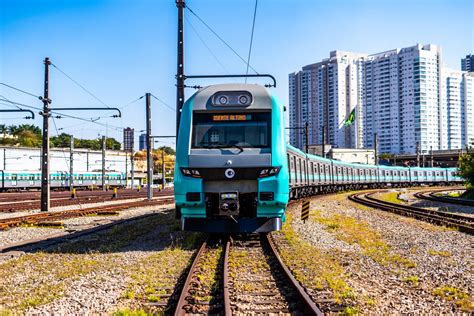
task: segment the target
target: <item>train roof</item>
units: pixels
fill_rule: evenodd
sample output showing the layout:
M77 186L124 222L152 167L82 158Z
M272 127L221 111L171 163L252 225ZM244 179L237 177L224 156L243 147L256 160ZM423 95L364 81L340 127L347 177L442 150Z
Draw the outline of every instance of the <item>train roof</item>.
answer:
M272 97L269 92L264 86L256 84L240 84L217 84L204 87L197 91L190 100L193 100L193 110L218 110L229 109L233 110L246 109L272 109ZM223 93L228 92L247 92L251 94L252 98L252 102L248 105L220 105L213 104L212 100L214 95L221 92Z

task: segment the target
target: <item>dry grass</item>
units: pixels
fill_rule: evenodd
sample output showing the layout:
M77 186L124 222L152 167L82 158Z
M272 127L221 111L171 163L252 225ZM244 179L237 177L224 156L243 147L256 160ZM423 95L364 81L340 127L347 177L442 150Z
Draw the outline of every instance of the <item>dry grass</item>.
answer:
M91 272L98 266L99 262L94 255L57 254L35 253L37 254L25 255L16 260L12 260L0 265L0 305L14 311L26 310L28 308L46 304L63 295L67 283Z
M428 250L428 254L432 256L451 257L452 255L452 253L448 251L441 251L431 250L432 249Z
M452 301L463 311L470 312L474 312L474 302L472 298L469 294L461 290L454 287L448 285L444 285L433 290L433 295L440 297L444 300Z
M341 303L344 298L353 298L354 294L352 289L345 281L346 277L344 269L331 254L322 251L300 238L291 227L292 217L291 213L287 213L287 222L284 226L282 232L287 242L289 247L280 247L280 252L285 262L290 268L298 281L307 287L320 290L329 289L333 294L336 302Z
M356 244L360 246L364 254L368 256L381 265L393 264L409 268L416 267L415 263L404 257L391 251L390 247L379 232L371 228L367 222L348 216L336 213L326 215L322 215L322 212L316 210L311 212L310 220L311 219L318 222L326 226L327 230L335 234L336 238L350 244Z
M159 302L169 300L165 294L169 294L169 289L175 286L179 277L184 273L189 264L196 245L197 240L201 239L201 234L187 234L185 238L179 241L171 247L157 253L148 256L137 263L128 269L132 281L128 283L127 288L122 295L120 305L124 308L114 313L114 315L142 315L150 313L156 313L160 314L166 311L164 308L157 308L146 306L147 303Z
M379 194L380 199L384 201L390 202L392 203L403 204L403 201L399 199L399 192L386 192L388 193L383 193Z

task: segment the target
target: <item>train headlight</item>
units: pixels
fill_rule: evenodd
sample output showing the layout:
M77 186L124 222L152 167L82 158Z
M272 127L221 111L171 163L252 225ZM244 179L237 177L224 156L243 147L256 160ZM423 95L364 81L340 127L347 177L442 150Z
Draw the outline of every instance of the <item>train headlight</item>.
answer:
M262 169L259 175L259 179L260 178L277 175L279 172L281 168L282 167L276 167L272 168L268 168Z
M218 99L219 104L222 105L226 105L228 102L228 97L224 95L221 95Z
M248 91L219 91L213 95L211 101L213 106L229 106L246 107L251 105L252 101L252 94Z
M184 176L192 177L197 178L201 178L201 176L198 170L189 168L181 168L181 171Z
M238 100L240 104L245 105L247 105L249 100L249 98L245 95L241 95Z

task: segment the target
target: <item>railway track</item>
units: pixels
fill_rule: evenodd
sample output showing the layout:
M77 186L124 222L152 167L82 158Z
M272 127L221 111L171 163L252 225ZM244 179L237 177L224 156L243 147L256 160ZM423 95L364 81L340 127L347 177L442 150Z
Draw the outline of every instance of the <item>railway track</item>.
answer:
M99 194L96 193L92 194L85 194L81 192L76 198L71 198L69 193L61 195L51 199L51 206L55 207L93 203L98 203L108 201L141 198L146 198L146 192L128 191L119 192L117 197L113 197L113 192L104 192ZM5 199L0 202L0 212L10 213L27 210L39 209L40 205L40 200L35 196L25 194L21 201L19 197L12 197L9 199ZM160 191L154 192L154 196L162 196L169 195L171 191L165 190L167 191Z
M290 313L296 315L324 315L319 309L284 264L277 251L269 234L265 235L261 234L235 238L227 237L218 241L208 239L199 249L189 271L176 308L175 315L200 314L222 314L226 315L239 314L286 314ZM202 273L213 268L213 275L209 276L213 281L206 280Z
M372 196L376 193L382 192L384 191L371 191L373 192L357 193L349 196L350 200L360 204L388 211L401 215L407 216L439 225L442 225L455 228L463 232L474 235L474 218L458 214L426 209L408 205L403 205L389 202L378 199Z
M429 200L437 202L447 203L454 204L469 206L474 206L474 200L470 200L459 198L455 198L443 196L437 196L436 193L445 192L449 190L443 189L441 190L427 191L419 192L415 193L414 196L419 199Z
M120 211L130 208L163 205L174 202L174 198L170 197L166 197L162 199L149 201L148 200L116 204L97 207L93 207L62 211L43 213L39 213L23 216L8 218L4 219L0 219L0 230L5 230L14 227L24 225L56 226L63 225L60 221L71 218L92 215L113 215Z

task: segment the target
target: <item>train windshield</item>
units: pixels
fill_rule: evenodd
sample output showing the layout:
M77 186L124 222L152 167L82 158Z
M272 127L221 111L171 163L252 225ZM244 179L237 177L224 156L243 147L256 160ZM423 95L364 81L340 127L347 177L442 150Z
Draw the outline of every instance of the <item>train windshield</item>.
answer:
M193 120L192 148L229 148L233 147L242 148L269 148L271 140L271 113L195 113Z

